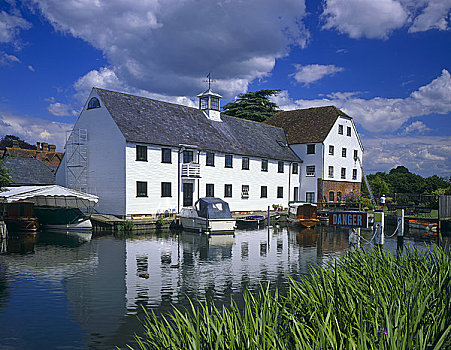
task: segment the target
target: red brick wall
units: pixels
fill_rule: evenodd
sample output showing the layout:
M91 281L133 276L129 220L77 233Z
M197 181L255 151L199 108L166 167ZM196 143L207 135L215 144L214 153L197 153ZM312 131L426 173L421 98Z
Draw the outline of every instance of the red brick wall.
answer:
M337 201L337 193L338 191L342 192L342 199L344 199L345 195L352 192L356 193L360 193L361 189L361 182L331 181L318 179L318 197L321 192L321 198L324 202L324 196L326 199L326 201L329 201L329 192L332 191L334 192L334 200ZM319 185L321 180L321 186Z

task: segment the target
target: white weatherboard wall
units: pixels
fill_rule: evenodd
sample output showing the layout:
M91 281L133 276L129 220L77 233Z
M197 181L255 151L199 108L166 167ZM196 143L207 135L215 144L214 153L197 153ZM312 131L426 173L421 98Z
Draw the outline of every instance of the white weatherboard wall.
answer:
M177 159L178 150L173 148L171 150L171 163L162 163L162 148L171 148L161 146L137 143L138 145L147 146L147 161L136 161L136 143L127 143L126 152L126 215L165 213L163 212L167 211L171 212L177 209L178 169L177 168L178 164ZM147 187L148 197L137 197L137 181L142 181L147 182ZM171 182L171 197L161 197L161 182Z
M354 150L358 150L358 155L362 161L363 155L363 149L358 137L356 129L352 119L340 116L335 123L324 142L324 167L322 175L324 180L336 181L361 182L362 173L358 161L354 161ZM328 174L328 166L334 166L334 177L330 178ZM346 179L341 179L341 169L342 167L346 168ZM329 145L334 145L334 155L329 155ZM352 169L357 169L357 178L352 180ZM346 157L342 157L342 149L344 146L347 150ZM339 125L343 125L343 135L338 133ZM347 127L351 127L351 136L347 136Z
M125 139L118 127L103 104L101 99L93 89L87 101L96 96L100 100L101 107L87 110L87 103L86 103L73 129L86 129L87 133L88 167L87 172L88 188L88 192L99 196L99 201L95 208L100 213L124 215L125 209ZM58 168L57 179L57 183L67 187L65 176L61 172L65 173L66 161Z
M290 146L299 158L303 160L301 167L300 176L301 189L300 187L300 201L306 201L306 192L314 192L314 200L317 201L317 179L322 178L323 170L323 147L322 143L308 143L308 144L294 144ZM306 166L315 166L315 176L306 176ZM307 154L307 145L310 144L315 144L315 154Z

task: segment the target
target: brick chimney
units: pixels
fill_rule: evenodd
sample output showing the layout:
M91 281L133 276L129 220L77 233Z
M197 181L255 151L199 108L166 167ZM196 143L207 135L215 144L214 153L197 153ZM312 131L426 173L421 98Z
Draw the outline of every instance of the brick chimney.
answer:
M37 150L38 150L42 149L40 147L40 142L38 142L40 141L36 142Z
M50 144L48 146L48 151L51 152L56 152L56 145Z
M41 143L42 147L41 149L44 151L47 151L48 149L48 143L44 142Z
M17 140L13 140L12 143L13 141L12 148L17 148L15 149L20 148L19 143L19 141Z

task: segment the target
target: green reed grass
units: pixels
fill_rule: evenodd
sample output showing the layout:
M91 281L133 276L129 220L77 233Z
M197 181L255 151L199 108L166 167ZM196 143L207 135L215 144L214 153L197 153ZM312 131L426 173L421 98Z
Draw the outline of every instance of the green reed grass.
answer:
M424 254L410 249L402 255L393 255L376 248L369 252L361 250L349 253L346 257L328 266L315 268L310 277L297 281L291 280L286 295L282 296L277 292L271 293L267 285L257 296L246 291L244 295L244 309L240 310L232 300L230 307L217 308L210 302L192 303L187 310L174 309L172 313L161 317L145 312L143 323L145 333L141 336L136 336L137 346L141 349L373 349L442 349L451 348L451 261L449 253L439 247L435 247Z

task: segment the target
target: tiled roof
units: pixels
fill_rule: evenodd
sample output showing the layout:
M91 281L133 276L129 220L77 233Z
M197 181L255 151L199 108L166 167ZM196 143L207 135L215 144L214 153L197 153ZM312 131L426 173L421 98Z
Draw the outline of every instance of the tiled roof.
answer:
M181 144L196 146L200 149L265 158L292 161L300 160L288 146L283 129L264 124L227 116L221 115L222 122L209 120L201 110L193 108L126 94L95 88L102 101L121 131L127 141L137 143L143 143L163 145L177 147Z
M288 111L283 111L276 114L272 117L266 120L265 123L282 128L284 128L289 144L308 143L318 143L324 141L339 116L345 116L351 118L334 106L327 106L325 107L318 107Z
M5 154L11 157L34 158L38 159L47 165L50 166L58 167L64 154L63 152L55 152L38 150L9 147L6 147L6 151Z
M54 171L40 160L34 158L14 157L8 157L8 156L3 159L5 166L5 168L10 170L9 174L12 178L12 185L48 185L55 184L55 175Z

